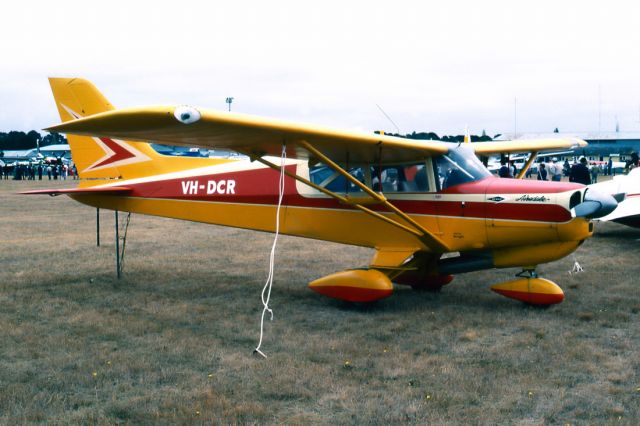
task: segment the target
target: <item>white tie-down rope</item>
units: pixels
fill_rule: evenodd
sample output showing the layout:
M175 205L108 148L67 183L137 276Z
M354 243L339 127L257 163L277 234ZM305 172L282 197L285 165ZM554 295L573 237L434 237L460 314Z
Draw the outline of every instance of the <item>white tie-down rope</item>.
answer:
M273 311L269 307L269 302L273 283L275 250L279 234L280 220L280 210L284 193L285 174L286 148L285 144L283 144L282 149L280 169L279 188L279 194L278 203L276 211L276 224L275 235L270 255L268 276L261 295L263 306L260 325L260 335L259 342L254 352L259 354L266 359L267 357L260 349L263 340L264 330L264 323L265 315L268 311L270 315L270 320L273 320Z
M572 268L569 272L570 275L576 274L584 271L583 267L580 264L576 258L576 257L574 254L573 257L574 263Z

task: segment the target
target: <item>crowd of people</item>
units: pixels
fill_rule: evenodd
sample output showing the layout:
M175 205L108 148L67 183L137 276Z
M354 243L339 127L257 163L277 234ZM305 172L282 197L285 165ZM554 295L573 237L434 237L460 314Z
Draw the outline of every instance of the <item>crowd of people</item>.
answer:
M598 175L611 175L615 173L612 167L612 161L588 164L587 158L582 157L571 166L567 159L562 165L555 156L550 163L541 162L537 166L537 180L561 181L563 176L568 178L569 182L575 182L587 185L598 182ZM44 176L51 180L78 179L76 166L72 163L68 165L59 161L54 163L42 163L16 164L0 166L0 179L27 180L43 180ZM518 173L517 166L513 161L509 162L503 159L497 175L502 178L515 178ZM628 170L640 166L640 160L637 153L633 153L626 166ZM525 174L527 178L532 178L532 171L530 167Z
M6 164L0 168L0 178L4 180L12 179L15 180L42 180L46 177L49 180L55 180L78 179L77 170L74 164L70 165L64 164L31 163L27 164L14 164L10 165Z
M593 183L597 183L599 175L615 175L615 171L613 168L613 163L611 159L607 162L592 162L591 165L585 157L583 157L571 164L566 159L562 165L555 156L550 163L546 163L542 162L537 165L537 179L545 181L561 181L563 177L567 177L569 181L588 185ZM517 176L518 172L517 168L514 162L507 163L507 160L502 160L498 175L503 178L512 178ZM640 166L640 162L637 154L633 153L626 165L627 170ZM531 178L533 172L529 168L526 173L526 177Z

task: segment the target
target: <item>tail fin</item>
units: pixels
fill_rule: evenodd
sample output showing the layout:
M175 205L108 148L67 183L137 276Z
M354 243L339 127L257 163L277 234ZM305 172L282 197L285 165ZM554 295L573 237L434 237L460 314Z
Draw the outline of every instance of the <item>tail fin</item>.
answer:
M68 135L68 140L71 150L72 158L76 166L80 179L89 179L85 185L100 184L102 179L129 179L180 170L211 165L224 161L204 158L191 158L169 157L158 154L148 143L117 140L108 138ZM115 109L90 81L78 78L49 78L54 97L62 122L64 122Z

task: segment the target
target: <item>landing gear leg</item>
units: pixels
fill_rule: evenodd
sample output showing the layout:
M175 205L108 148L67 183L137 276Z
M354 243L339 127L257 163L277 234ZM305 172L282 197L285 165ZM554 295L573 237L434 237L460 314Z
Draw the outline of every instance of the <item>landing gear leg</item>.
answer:
M536 268L523 268L523 270L515 275L516 277L525 278L538 278L538 275L535 269Z

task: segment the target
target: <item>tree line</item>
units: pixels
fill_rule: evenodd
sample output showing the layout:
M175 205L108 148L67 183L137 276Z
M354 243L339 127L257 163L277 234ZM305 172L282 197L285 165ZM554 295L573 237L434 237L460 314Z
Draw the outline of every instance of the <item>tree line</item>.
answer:
M37 148L38 140L41 147L50 145L61 144L66 144L67 140L63 135L56 133L48 133L43 136L38 132L34 130L32 130L26 133L21 131L0 132L0 151L11 150L29 150L27 149Z
M411 139L424 140L439 140L447 142L463 142L465 135L445 135L441 137L434 132L417 132L413 131L412 133L403 134L389 133L385 133L385 134L398 137ZM476 135L470 135L471 142L477 142L492 141L492 138L486 134L484 130L480 136ZM497 135L493 137L497 137L501 135Z

